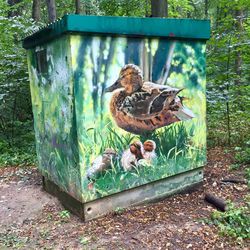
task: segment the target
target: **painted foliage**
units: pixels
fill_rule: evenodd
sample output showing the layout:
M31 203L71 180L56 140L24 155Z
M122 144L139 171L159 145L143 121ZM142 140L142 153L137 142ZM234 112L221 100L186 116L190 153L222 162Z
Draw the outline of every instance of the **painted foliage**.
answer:
M38 165L42 174L60 186L63 190L68 192L77 199L81 199L81 187L80 172L78 162L79 157L78 154L77 139L75 129L74 120L73 79L71 67L71 63L69 43L69 37L66 36L44 46L38 46L34 49L28 51L28 64L30 77L30 81L33 113L34 117L34 124L36 139L36 147L38 159Z
M62 37L44 47L38 47L29 53L29 67L31 78L31 89L36 132L37 148L40 168L54 181L75 197L83 201L88 201L125 190L199 167L205 164L206 146L206 135L205 114L206 110L205 89L205 42L199 41L177 41L170 39L158 39L71 35ZM44 51L48 70L40 66L37 57L43 58L38 51Z

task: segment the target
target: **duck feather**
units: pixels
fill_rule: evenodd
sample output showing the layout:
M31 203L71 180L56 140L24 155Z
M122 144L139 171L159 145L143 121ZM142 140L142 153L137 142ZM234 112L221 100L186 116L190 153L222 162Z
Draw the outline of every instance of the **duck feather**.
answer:
M138 119L149 119L157 115L164 110L168 110L170 103L174 100L175 96L182 90L175 88L171 88L167 86L163 86L158 84L154 84L149 82L145 82L142 87L141 90L130 95L125 98L122 105L121 105L120 109L127 113L129 115Z

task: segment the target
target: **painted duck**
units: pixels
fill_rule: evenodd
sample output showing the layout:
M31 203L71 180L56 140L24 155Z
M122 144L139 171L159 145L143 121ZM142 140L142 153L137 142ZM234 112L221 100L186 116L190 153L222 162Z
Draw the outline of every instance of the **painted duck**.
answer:
M143 134L168 125L175 122L188 120L194 117L192 111L184 107L182 103L182 98L177 95L183 90L167 86L143 81L142 73L139 67L133 64L126 64L121 70L118 78L116 82L105 90L107 92L113 92L113 93L110 103L110 110L113 118L119 127L129 132L136 134Z
M93 188L93 184L95 179L97 176L97 175L111 167L111 164L113 160L117 157L117 153L114 149L106 148L102 155L97 156L93 162L92 163L90 167L87 171L87 178L89 181L88 188L91 189Z
M121 165L125 171L128 171L137 166L139 160L143 159L143 146L141 142L139 141L137 141L129 145L129 148L125 150L122 154L121 161Z

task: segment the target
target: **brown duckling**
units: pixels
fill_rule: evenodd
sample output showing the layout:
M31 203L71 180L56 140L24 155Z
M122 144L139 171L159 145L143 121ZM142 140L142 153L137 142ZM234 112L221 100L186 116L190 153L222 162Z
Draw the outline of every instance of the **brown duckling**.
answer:
M156 143L152 140L146 140L143 144L144 153L143 151L143 157L147 163L152 164L153 161L156 160L157 156L155 151L156 149Z
M130 144L129 149L126 149L123 153L121 159L121 164L124 170L127 171L131 170L133 167L137 166L139 160L143 158L143 154L142 156L143 150L143 146L141 142L139 141L133 142L135 143Z

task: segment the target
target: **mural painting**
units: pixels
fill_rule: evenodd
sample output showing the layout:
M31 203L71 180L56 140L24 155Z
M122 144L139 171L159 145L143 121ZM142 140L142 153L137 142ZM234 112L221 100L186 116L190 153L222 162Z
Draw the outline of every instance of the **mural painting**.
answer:
M205 41L185 41L163 38L112 37L75 35L65 35L54 41L29 51L29 68L31 79L31 89L36 132L37 148L41 171L56 183L63 183L63 189L79 200L85 202L133 188L205 165L206 159L206 129L205 116L206 110L205 87Z

